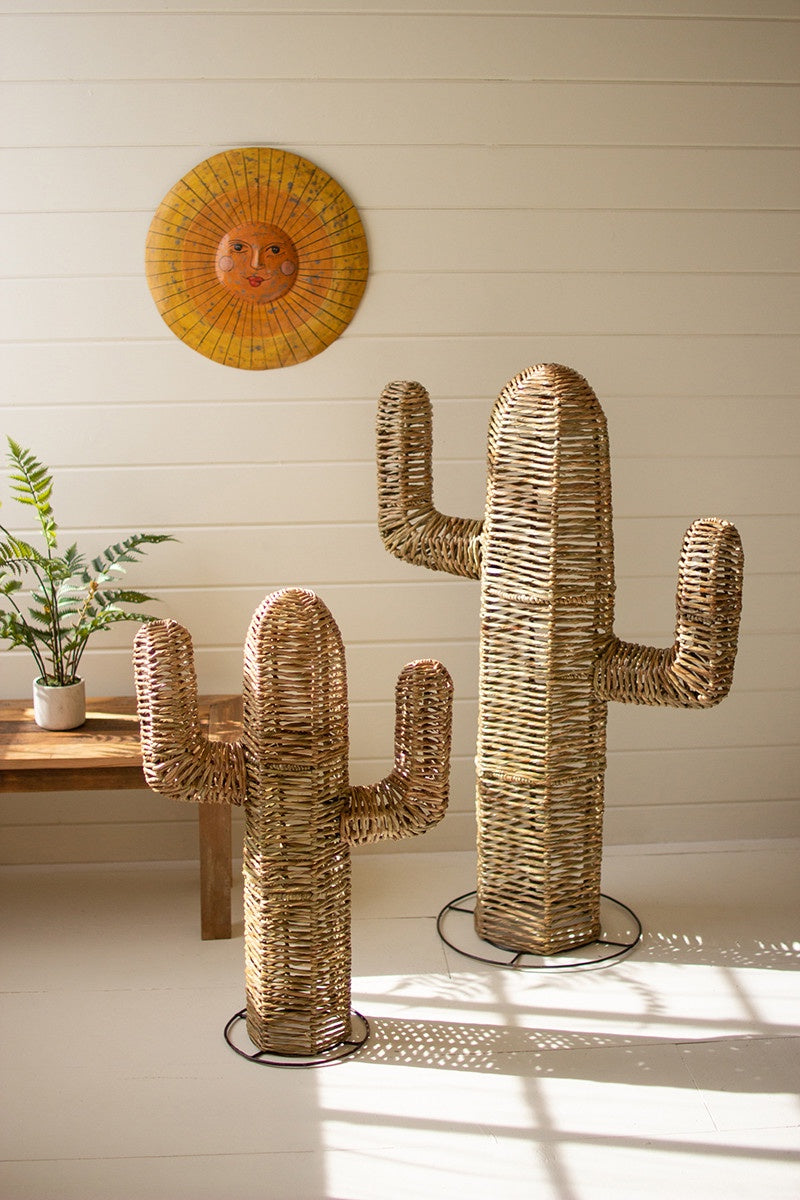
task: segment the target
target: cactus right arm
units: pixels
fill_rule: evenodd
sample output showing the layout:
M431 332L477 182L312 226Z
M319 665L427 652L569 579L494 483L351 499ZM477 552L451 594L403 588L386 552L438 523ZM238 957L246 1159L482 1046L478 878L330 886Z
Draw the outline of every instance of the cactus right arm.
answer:
M475 579L480 578L482 521L442 515L433 506L432 469L432 414L428 392L418 383L398 381L387 385L380 399L377 427L377 448L379 483L379 529L386 548L397 557L417 565Z
M713 517L695 520L685 535L679 567L675 640L672 647L661 649L624 642L612 636L598 662L595 674L595 693L602 699L641 704L703 709L718 704L729 692L732 682L741 610L743 555L738 531L731 523Z
M242 805L246 794L245 754L240 743L210 742L203 731L198 716L196 679L191 638L187 630L173 620L149 622L141 627L134 641L134 660L144 772L148 786L158 793L177 800Z
M407 665L400 674L396 690L395 762L393 771L378 783L370 786L352 786L342 817L342 835L350 845L367 844L386 839L394 840L422 833L440 821L444 815L448 799L452 712L452 681L445 667L433 660L421 660Z

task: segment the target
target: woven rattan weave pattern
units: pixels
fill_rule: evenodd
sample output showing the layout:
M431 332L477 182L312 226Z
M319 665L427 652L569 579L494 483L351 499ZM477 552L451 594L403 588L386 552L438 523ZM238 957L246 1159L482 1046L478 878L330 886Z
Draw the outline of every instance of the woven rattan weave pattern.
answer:
M249 1037L258 1049L281 1055L316 1055L350 1036L350 845L419 834L443 818L447 803L453 686L445 668L430 659L406 665L397 682L395 766L390 775L373 786L350 787L348 780L348 716L345 659L339 630L324 603L310 591L288 589L269 595L253 617L245 645L242 741L221 747L208 742L200 730L196 707L197 688L190 635L173 621L145 625L136 637L134 656L146 777L151 788L177 799L244 803L246 823L244 851L246 1021Z
M487 503L483 521L441 515L433 506L431 408L426 390L417 383L391 383L382 394L378 418L379 516L381 533L388 550L406 561L481 580L481 637L477 765L478 879L475 927L482 938L513 950L548 955L596 940L600 929L600 887L607 700L698 708L716 704L731 686L741 604L742 554L737 530L727 522L712 518L694 522L686 536L680 561L675 644L665 651L621 642L613 633L614 577L609 453L605 417L591 386L571 368L540 364L511 379L495 403L489 426Z

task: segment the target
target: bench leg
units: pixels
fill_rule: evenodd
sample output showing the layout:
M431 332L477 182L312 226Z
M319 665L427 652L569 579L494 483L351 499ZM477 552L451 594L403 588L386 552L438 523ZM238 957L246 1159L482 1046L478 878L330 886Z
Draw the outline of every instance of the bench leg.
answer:
M232 847L231 842L231 808L225 803L200 803L198 807L199 817L201 915L201 936L202 940L225 939L231 937Z

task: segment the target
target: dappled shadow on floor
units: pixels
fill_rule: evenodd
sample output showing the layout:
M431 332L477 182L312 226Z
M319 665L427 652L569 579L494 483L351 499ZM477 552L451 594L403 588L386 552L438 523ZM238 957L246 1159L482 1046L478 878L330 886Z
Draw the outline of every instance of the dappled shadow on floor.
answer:
M358 1056L359 1061L398 1066L424 1067L445 1070L524 1076L541 1073L552 1074L553 1064L545 1065L542 1059L552 1051L596 1048L621 1045L619 1037L553 1031L527 1030L497 1025L383 1017L370 1019L371 1037ZM631 1038L631 1042L648 1040Z
M647 1036L625 1038L624 1043L617 1037L553 1030L543 1031L470 1023L383 1017L370 1019L371 1036L358 1055L358 1062L396 1066L530 1078L582 1079L646 1087L676 1086L676 1075L671 1065L666 1072L657 1051L660 1044ZM736 1076L736 1090L756 1093L771 1089L759 1075L742 1073ZM720 1040L719 1046L733 1053L749 1039L733 1038ZM695 1085L688 1071L682 1085L692 1089ZM596 1054L566 1054L562 1051L596 1051Z
M645 935L637 955L650 961L744 968L770 969L784 971L800 971L800 931L791 928L787 918L785 937L775 936L775 921L768 922L770 932L762 937L755 931L743 931L739 934L730 934L730 918L723 914L700 917L687 914L686 924L681 928L661 922L645 928Z

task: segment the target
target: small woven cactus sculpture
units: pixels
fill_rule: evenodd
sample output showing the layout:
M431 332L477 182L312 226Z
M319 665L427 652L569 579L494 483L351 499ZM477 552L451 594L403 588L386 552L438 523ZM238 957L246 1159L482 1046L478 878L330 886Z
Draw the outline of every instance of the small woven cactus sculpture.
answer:
M392 382L382 394L378 419L379 521L384 544L397 557L416 564L481 580L481 633L477 770L478 872L475 926L481 938L515 951L546 955L593 942L600 934L600 885L607 701L703 708L720 702L731 686L741 604L742 550L735 526L715 518L697 520L686 533L679 566L676 637L671 649L657 649L621 642L613 633L614 577L609 453L605 417L593 390L579 374L559 365L537 365L508 382L494 406L489 427L487 504L483 521L442 515L433 507L431 402L418 383Z
M136 635L134 658L145 774L150 788L174 799L244 805L246 824L244 851L245 965L248 1037L259 1050L278 1055L315 1056L350 1037L350 846L422 833L442 819L447 805L453 685L443 665L428 659L406 665L396 684L395 770L374 786L348 785L348 718L345 658L340 633L325 604L310 591L287 589L268 596L253 617L244 647L243 734L237 743L213 743L206 738L198 721L197 690L191 638L176 621L151 622Z

